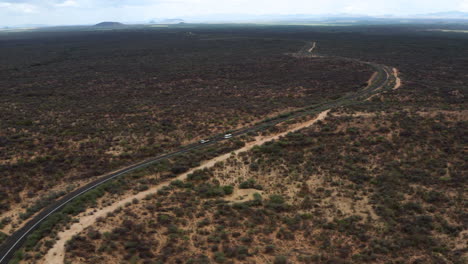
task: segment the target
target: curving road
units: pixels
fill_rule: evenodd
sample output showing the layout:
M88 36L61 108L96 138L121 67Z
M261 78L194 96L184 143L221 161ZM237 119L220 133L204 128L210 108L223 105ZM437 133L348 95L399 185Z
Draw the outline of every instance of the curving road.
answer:
M61 209L70 202L81 195L119 176L150 165L156 162L167 159L186 152L209 145L226 140L223 136L210 137L210 142L203 144L190 144L176 151L154 158L143 161L99 178L88 184L68 194L52 203L30 220L21 228L16 231L4 242L0 248L0 264L7 264L13 257L15 252L22 246L26 239L33 231L37 229L42 222L51 215ZM342 97L342 98L325 103L313 105L294 112L286 116L281 116L272 120L260 123L249 128L242 129L232 132L233 137L242 135L251 132L259 131L287 120L319 112L340 106L345 106L351 104L357 100L366 98L386 88L391 81L393 69L387 66L353 59L334 56L327 57L357 62L369 65L378 73L370 86L360 90L354 94ZM299 51L297 55L305 57L309 57L316 46L315 42L306 45L306 46Z

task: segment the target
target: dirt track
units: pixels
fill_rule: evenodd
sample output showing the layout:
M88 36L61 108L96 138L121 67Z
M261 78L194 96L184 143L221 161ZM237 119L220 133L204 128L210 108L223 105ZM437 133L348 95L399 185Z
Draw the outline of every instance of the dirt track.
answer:
M394 68L393 69L393 74L395 78L396 82L394 87L393 90L396 90L400 88L402 83L400 77L399 79L398 69Z
M114 211L120 207L123 207L126 203L130 203L135 199L139 200L145 198L147 195L155 193L162 188L169 185L171 181L164 182L138 194L126 196L123 199L112 204L91 214L90 213L95 209L90 209L79 216L80 221L74 224L68 229L58 234L58 239L54 246L48 251L41 263L45 264L58 263L64 263L65 247L66 242L86 228L94 224L99 217L106 217L107 214ZM261 145L269 141L276 140L285 135L291 132L294 132L312 125L318 121L325 119L330 109L322 112L315 118L301 123L295 124L290 127L284 132L273 135L256 137L254 141L250 142L240 149L236 150L235 153L245 152L251 149L255 146ZM186 180L188 174L200 169L209 168L213 166L218 162L227 160L231 155L231 153L227 153L205 162L201 165L188 171L188 172L181 174L172 180Z
M307 51L310 53L314 52L313 51L316 47L316 42L313 42L313 46Z
M374 81L374 79L378 76L378 72L374 72L370 78L367 83L367 87L370 87Z

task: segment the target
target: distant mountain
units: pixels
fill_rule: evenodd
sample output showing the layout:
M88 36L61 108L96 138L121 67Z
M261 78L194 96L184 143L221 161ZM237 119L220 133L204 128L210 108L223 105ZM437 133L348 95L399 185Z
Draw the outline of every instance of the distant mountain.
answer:
M434 18L438 18L443 19L443 18L448 19L468 19L468 13L466 12L454 11L451 11L447 12L440 12L427 14L417 15L416 17Z
M117 22L102 22L95 25L97 27L117 27L124 26L124 24Z
M291 14L287 15L273 14L258 15L240 14L219 14L207 15L200 17L185 17L183 18L192 23L284 23L289 24L300 23L330 23L334 22L341 23L389 24L394 23L432 23L460 21L468 20L468 13L457 11L451 11L449 12L444 12L424 14L404 15L392 15L388 14L384 15L371 15L361 14L339 13L317 14Z

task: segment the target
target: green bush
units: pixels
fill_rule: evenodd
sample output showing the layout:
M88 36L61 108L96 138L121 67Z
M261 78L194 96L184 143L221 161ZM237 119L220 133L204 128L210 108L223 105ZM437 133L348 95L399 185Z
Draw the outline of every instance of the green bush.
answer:
M8 237L9 236L4 233L0 231L0 244L2 244Z
M157 219L158 219L158 223L165 225L167 225L173 222L173 220L171 216L166 214L158 214Z
M283 256L279 255L281 256L276 256L274 260L274 264L287 264L288 262L288 261L287 257Z
M222 197L233 193L233 187L229 185L225 186L214 185L207 183L205 184L201 184L195 187L195 190L200 197L205 198L209 198Z
M229 195L233 193L234 191L234 187L230 185L226 185L228 186L223 186L223 190L225 194L225 195Z
M276 249L275 245L270 245L272 244L268 245L265 247L265 253L269 254L274 253L274 252Z
M239 186L240 189L254 189L261 190L264 188L261 185L257 184L256 183L255 179L249 179L249 180L242 182Z
M285 203L285 199L280 195L271 195L269 199L266 204L266 207L275 211L279 212L288 210L290 206L289 205Z
M208 180L210 177L208 170L204 169L205 170L197 170L187 176L187 179L190 181L201 181Z
M4 217L0 222L0 229L3 229L4 226L11 222L11 218L9 217Z
M217 252L215 253L214 254L214 258L215 262L220 263L224 263L226 260L226 258L223 252Z

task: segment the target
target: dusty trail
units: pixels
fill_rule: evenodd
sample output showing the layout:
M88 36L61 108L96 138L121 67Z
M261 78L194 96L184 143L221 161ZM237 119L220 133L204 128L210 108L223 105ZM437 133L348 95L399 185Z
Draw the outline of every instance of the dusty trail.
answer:
M373 83L375 79L378 75L378 72L374 72L370 78L367 83L367 87L365 88L369 88Z
M313 46L307 51L310 53L314 52L313 51L316 47L316 42L313 42Z
M189 174L194 172L196 170L213 167L218 162L227 160L231 155L231 153L227 153L205 162L201 165L186 172L169 181L164 182L137 194L127 196L121 200L99 210L91 215L89 214L95 209L89 209L79 217L79 222L71 225L70 229L63 231L58 234L58 239L54 246L48 251L44 258L40 263L47 264L64 263L65 247L66 242L86 228L94 224L99 217L106 217L107 214L114 211L120 207L123 207L126 203L130 203L135 199L139 200L145 198L147 195L157 193L157 191L164 187L169 185L172 180L185 180ZM273 135L261 136L256 137L254 141L248 143L243 147L235 151L236 154L247 151L253 148L253 147L261 145L269 141L276 140L285 135L291 132L294 132L312 125L318 121L325 119L330 109L322 112L315 118L298 124L294 124L284 132Z
M396 82L394 87L393 90L396 90L400 88L402 83L400 77L399 79L398 69L394 68L393 69L393 74L395 78Z
M399 72L397 68L392 68L392 73L391 75L390 73L386 71L387 78L391 77L389 76L392 75L395 79L395 83L393 87L390 89L395 90L396 90L400 88L402 84L401 78L399 76ZM372 95L366 99L365 100L365 101L369 101L377 96L379 96L379 94L374 94ZM373 77L371 77L370 81L373 80L374 75ZM373 83L369 83L368 88L369 86Z

